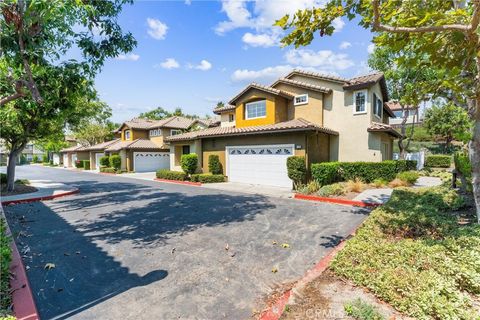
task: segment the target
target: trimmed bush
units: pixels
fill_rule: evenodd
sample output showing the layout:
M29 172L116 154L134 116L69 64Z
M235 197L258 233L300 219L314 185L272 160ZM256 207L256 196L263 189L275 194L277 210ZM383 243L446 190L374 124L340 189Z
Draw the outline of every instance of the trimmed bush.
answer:
M2 184L6 184L7 182L7 175L4 173L0 173L0 183Z
M105 173L116 173L116 172L115 168L107 167L100 167L100 170L98 171Z
M191 180L192 182L209 183L216 183L225 182L225 176L222 174L192 174L191 176Z
M397 178L408 183L409 184L414 184L417 180L419 177L419 173L415 171L404 171L406 172L401 172L397 174L396 178Z
M194 174L196 172L198 165L198 155L194 153L189 153L191 154L185 154L181 156L181 160L180 162L182 170L188 175Z
M417 166L417 161L415 160L397 160L396 162L397 168L397 172L410 171L416 170Z
M83 168L86 170L90 170L90 160L83 160Z
M428 155L430 156L426 156L425 162L425 166L428 167L432 167L449 168L451 165L452 160L451 156L447 155Z
M22 165L27 163L27 159L25 155L23 154L21 154L20 159L20 164Z
M172 180L185 181L187 177L187 176L184 172L167 170L168 169L161 169L163 170L158 170L156 173L156 177L160 179Z
M83 162L80 160L76 160L75 163L75 167L78 168L83 168Z
M121 169L121 157L118 155L113 155L109 157L110 167L111 167L118 171Z
M215 175L219 174L219 175L223 174L223 168L218 155L212 155L209 155L208 162L208 166L209 172Z
M297 156L291 156L287 158L287 162L286 164L287 166L288 176L293 182L295 189L300 185L305 182L307 175L307 170L305 162L305 157Z
M311 170L312 178L322 185L326 185L331 184L335 182L341 181L341 177L339 173L340 162L324 162L322 163L315 163L311 165Z
M0 217L0 274L2 275L0 278L0 319L16 319L14 318L6 317L1 311L9 310L11 306L11 295L12 291L9 284L10 282L10 276L8 276L10 273L10 264L12 256L12 252L10 244L12 240L10 236L7 233L6 223L4 219Z
M36 155L34 155L32 159L33 164L34 163L38 163L39 161L38 156Z
M48 161L48 155L44 154L43 156L42 154L42 162L44 163L48 163L49 159Z
M100 166L107 167L110 165L110 157L108 156L102 156L101 158L100 156L99 163L100 161Z

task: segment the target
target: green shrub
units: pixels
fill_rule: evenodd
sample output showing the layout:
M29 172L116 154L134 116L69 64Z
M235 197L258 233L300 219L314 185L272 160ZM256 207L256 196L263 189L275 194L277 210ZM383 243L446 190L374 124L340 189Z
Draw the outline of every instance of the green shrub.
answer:
M23 154L21 154L20 157L20 164L23 165L21 164L25 164L27 163L27 159L25 155Z
M32 159L33 164L34 163L38 163L39 161L38 156L36 155L34 155Z
M415 160L397 160L396 163L396 171L399 172L416 170L417 166L417 161Z
M192 174L191 176L191 180L192 182L209 183L216 183L225 182L225 176L222 174Z
M105 173L115 173L118 172L114 169L116 168L106 167L100 167L99 171Z
M187 176L184 172L176 171L172 171L165 169L161 169L163 170L158 170L156 173L156 177L160 179L173 180L183 181L186 180Z
M456 152L454 155L454 162L455 168L465 179L466 186L464 186L465 190L470 191L472 191L472 168L468 153L464 152Z
M11 239L6 233L6 223L4 219L0 217L0 274L2 275L0 278L0 315L4 310L8 310L11 304L11 292L9 284L10 277L9 276L9 271L12 255L10 244Z
M305 162L305 157L297 156L291 156L287 158L287 168L288 176L293 182L295 188L296 188L300 185L305 182L307 174L307 170Z
M319 183L315 180L313 180L308 183L309 184L303 185L299 185L296 190L298 193L305 194L312 194L317 192L321 187L320 183Z
M109 157L110 167L111 167L118 171L121 169L121 157L118 155L113 155Z
M449 168L451 165L452 158L448 155L428 155L430 156L426 156L425 162L425 166L428 167L432 167Z
M317 195L324 197L337 196L344 195L345 193L345 188L343 184L341 183L336 183L332 184L323 186L318 190Z
M381 320L385 319L379 311L373 306L365 302L358 298L358 299L345 303L344 307L345 313L355 319L362 320Z
M48 156L49 155L46 154L42 155L42 162L45 163L49 162L48 157Z
M83 168L83 164L82 160L76 160L75 163L75 167L78 168Z
M7 182L7 175L4 173L0 173L0 183L2 184L6 184Z
M101 158L100 156L99 163L100 161L100 166L107 167L110 165L110 157L108 156L102 156Z
M315 163L311 165L311 172L312 178L322 185L326 185L342 180L339 171L340 162L323 162L321 163Z
M400 179L400 180L408 182L409 184L413 184L417 181L419 177L419 173L415 171L405 171L397 174L396 178Z
M213 155L209 155L208 162L208 164L209 172L215 175L220 174L220 175L223 174L223 168L218 155L217 155L211 154Z
M83 168L86 170L90 170L90 160L83 160Z
M191 154L185 154L181 156L181 158L180 162L182 170L188 175L194 174L196 172L198 165L198 155L194 153L189 153Z

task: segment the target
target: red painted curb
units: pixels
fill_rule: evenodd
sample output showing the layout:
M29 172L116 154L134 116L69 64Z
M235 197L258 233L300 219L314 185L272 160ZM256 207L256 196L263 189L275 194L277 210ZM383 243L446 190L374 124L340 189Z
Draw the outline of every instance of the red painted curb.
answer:
M344 248L348 239L355 234L356 230L361 226L359 225L344 239L335 247L324 257L311 269L307 271L301 279L296 282L293 288L288 290L270 307L266 310L260 315L259 320L278 320L282 315L287 304L289 300L292 295L292 291L296 288L301 287L307 284L322 274L328 267L330 263L337 253Z
M3 205L9 205L22 203L26 203L40 201L50 200L61 197L69 195L78 193L79 189L77 187L76 189L62 193L58 194L40 197L36 197L27 199L16 200L4 201L0 203Z
M10 280L10 286L12 293L13 312L17 320L35 320L40 319L35 303L30 285L27 277L25 268L14 239L11 240L12 258L10 266L10 273L13 275ZM10 229L6 220L5 221L8 234L11 235Z
M98 172L98 174L107 175L116 175L116 173L102 172Z
M376 207L381 205L382 204L376 203L371 203L367 202L335 198L323 197L310 195L306 195L297 193L295 193L293 198L298 199L311 201L324 202L345 205L363 207Z
M202 184L203 183L197 182L186 181L174 180L162 179L158 178L154 178L154 180L162 182L171 183L187 185L197 186L201 186Z

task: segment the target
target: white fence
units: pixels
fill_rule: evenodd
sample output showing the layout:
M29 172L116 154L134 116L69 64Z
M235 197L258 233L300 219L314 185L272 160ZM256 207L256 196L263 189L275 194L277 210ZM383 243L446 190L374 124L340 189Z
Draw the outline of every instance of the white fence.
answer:
M424 151L420 151L420 152L411 153L407 153L405 159L408 160L413 160L417 161L417 170L419 170L423 169L425 160L425 153ZM399 158L399 153L394 153L393 155L393 159L396 160L400 159Z

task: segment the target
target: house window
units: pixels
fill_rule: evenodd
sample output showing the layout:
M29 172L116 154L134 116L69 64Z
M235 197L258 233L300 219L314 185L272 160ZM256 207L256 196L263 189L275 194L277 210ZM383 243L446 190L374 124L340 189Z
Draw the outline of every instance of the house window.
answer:
M354 93L354 103L355 109L354 113L362 114L360 113L366 113L366 91L357 91L355 92Z
M234 120L234 114L229 114L229 122L233 122Z
M181 130L173 129L172 128L171 133L172 136L175 135L181 134L182 132Z
M152 137L161 136L162 134L162 133L161 129L153 129L155 130L150 130L150 136Z
M308 104L308 94L301 94L303 95L299 95L295 96L294 100L294 104L295 106L299 105Z
M374 115L381 119L382 115L383 103L377 96L376 94L373 94L373 111Z
M126 140L130 140L131 138L131 134L130 130L125 130L124 133L124 139Z
M190 154L190 147L189 145L186 145L182 146L182 154Z
M258 101L247 103L245 109L246 107L246 119L262 118L266 116L266 100L260 100L262 101Z

